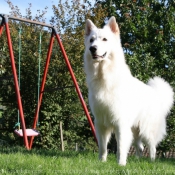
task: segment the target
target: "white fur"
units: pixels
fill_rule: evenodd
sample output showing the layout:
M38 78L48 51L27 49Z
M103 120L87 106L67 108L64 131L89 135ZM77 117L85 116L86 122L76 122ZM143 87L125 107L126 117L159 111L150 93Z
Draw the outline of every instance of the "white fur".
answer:
M111 17L110 19L103 29L99 29L89 20L86 21L85 38L85 47L84 64L89 94L89 101L92 112L95 117L95 126L99 149L99 157L102 161L106 161L107 155L107 144L111 136L111 132L115 133L117 141L117 149L118 161L120 165L126 165L127 155L133 139L136 147L137 154L140 155L143 149L142 141L148 145L150 152L150 156L153 161L155 158L157 144L162 140L166 133L166 117L172 106L173 102L173 91L169 84L162 79L158 77L149 80L148 84L145 84L132 76L128 67L125 62L124 54L121 46L119 29L114 17ZM96 46L97 48L96 54L98 58L93 59L90 49L91 46ZM106 54L105 58L99 57L105 54ZM93 41L89 42L91 38Z

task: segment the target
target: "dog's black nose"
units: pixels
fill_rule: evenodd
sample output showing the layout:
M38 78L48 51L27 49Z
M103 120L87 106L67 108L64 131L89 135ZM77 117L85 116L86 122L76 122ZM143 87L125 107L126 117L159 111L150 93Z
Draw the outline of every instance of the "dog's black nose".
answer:
M95 44L93 47L92 45L89 49L93 55L97 50L97 46Z

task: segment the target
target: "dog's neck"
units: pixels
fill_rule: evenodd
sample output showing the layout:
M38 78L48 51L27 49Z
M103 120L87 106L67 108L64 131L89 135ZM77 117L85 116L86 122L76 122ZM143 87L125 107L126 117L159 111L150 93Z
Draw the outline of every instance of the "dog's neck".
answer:
M98 86L109 86L108 88L110 89L110 87L114 82L115 81L117 83L125 80L124 76L131 76L130 70L125 62L124 54L123 56L123 60L122 60L120 55L120 59L115 58L111 54L111 58L99 61L95 61L90 58L89 59L87 62L85 69L85 71L87 74L87 83L89 87L90 85L96 83L100 85ZM113 57L115 60L112 60ZM114 65L115 63L115 67Z
M101 78L105 80L107 76L108 78L109 76L109 75L114 78L118 78L118 75L121 75L122 73L126 75L130 75L131 74L129 69L125 61L124 55L123 53L123 57L122 59L121 54L119 58L118 57L114 57L112 53L111 55L108 56L108 59L103 60L99 62L93 64L94 70L95 75L97 75L97 79L101 79Z

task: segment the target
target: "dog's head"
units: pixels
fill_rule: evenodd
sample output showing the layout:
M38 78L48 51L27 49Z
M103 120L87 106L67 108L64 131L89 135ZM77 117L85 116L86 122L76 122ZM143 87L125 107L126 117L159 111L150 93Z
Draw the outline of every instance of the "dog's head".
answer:
M95 61L100 61L108 58L108 57L114 49L112 48L116 47L116 40L119 40L120 43L120 33L118 25L116 22L116 21L115 17L111 17L106 25L101 29L97 28L92 21L88 19L86 22L85 31L85 40L86 54L87 54Z

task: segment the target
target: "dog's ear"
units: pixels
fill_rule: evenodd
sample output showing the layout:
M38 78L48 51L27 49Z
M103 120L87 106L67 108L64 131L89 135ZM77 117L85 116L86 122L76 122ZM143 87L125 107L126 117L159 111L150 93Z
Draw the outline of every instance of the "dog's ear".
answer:
M118 25L114 16L112 16L109 20L107 24L105 25L108 26L109 26L111 30L114 34L120 34L120 31Z
M88 19L86 20L85 31L85 36L88 36L90 33L92 29L96 28L96 27L92 21Z

